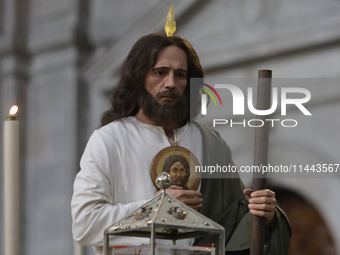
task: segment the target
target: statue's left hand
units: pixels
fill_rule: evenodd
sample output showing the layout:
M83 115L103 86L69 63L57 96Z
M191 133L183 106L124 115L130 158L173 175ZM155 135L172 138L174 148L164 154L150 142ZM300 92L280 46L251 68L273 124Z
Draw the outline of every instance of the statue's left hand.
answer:
M248 206L252 215L254 215L266 218L266 229L270 230L273 228L275 221L275 207L277 203L275 197L276 196L274 192L268 189L253 191L249 189L246 189L242 192L246 195L250 197L249 204Z

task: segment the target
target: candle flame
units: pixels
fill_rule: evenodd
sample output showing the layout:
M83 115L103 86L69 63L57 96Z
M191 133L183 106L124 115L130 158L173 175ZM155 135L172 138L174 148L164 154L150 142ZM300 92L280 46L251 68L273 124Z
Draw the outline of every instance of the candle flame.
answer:
M11 116L15 116L18 111L18 106L14 105L15 106L12 106L9 113Z

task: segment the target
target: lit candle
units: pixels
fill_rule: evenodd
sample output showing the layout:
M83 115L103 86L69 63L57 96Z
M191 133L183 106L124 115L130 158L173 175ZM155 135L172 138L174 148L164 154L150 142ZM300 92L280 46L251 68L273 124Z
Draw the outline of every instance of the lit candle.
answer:
M10 115L6 119L4 123L4 144L3 148L4 154L4 177L3 181L4 189L4 245L5 255L18 255L20 250L19 235L19 201L20 197L19 190L20 192L19 179L19 121L16 120L16 114L18 110L18 106L13 106L10 111Z

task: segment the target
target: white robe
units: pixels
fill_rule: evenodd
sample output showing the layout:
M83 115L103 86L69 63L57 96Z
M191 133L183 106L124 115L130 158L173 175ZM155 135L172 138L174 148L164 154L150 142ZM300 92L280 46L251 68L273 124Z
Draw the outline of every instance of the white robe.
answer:
M77 174L74 184L74 191L71 204L73 223L72 227L73 237L80 245L96 246L96 253L101 255L102 251L104 230L154 197L157 191L150 177L150 167L153 157L161 150L171 145L162 127L150 125L141 122L134 117L127 117L111 123L95 131L90 138L80 162L81 171ZM198 161L202 166L202 137L198 127L189 124L173 131L178 145L188 149L197 157ZM149 239L129 237L115 237L109 245L140 245L144 243L149 243ZM182 240L188 245L187 240Z

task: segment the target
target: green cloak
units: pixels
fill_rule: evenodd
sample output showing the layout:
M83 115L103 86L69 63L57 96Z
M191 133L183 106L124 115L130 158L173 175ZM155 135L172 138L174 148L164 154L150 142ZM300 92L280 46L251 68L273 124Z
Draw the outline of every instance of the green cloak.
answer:
M225 228L226 254L244 255L249 254L251 221L251 215L248 208L248 198L243 193L244 185L239 177L238 173L223 173L223 178L204 178L210 173L202 173L201 191L203 200L202 208L199 209L199 212L221 225ZM201 131L203 142L203 166L214 166L217 164L220 166L234 165L229 147L221 137L219 133L199 123L194 122ZM289 249L291 233L289 222L282 210L277 206L275 216L275 226L271 233L266 231L265 238L265 255L287 255ZM217 236L206 236L195 239L195 245L213 243L217 243Z

